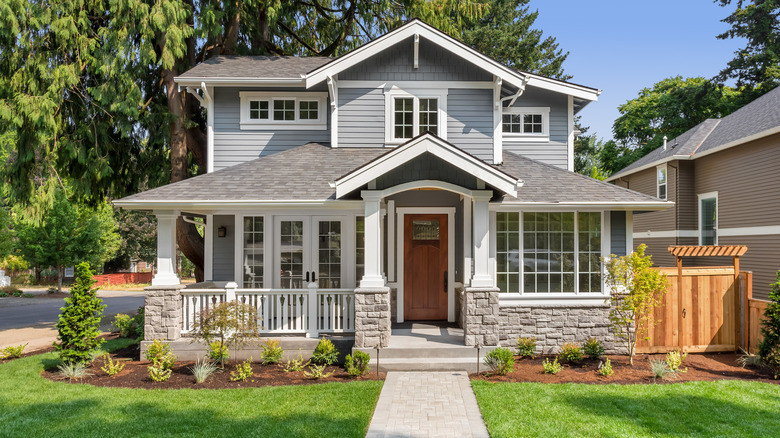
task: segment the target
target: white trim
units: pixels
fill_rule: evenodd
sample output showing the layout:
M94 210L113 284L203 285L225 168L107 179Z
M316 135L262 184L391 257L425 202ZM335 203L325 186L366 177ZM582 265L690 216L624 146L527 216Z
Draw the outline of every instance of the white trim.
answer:
M574 144L575 140L574 127L574 105L572 96L568 96L567 119L567 169L572 172L574 171ZM548 114L548 121L547 123L549 127L549 111Z
M501 112L501 136L504 142L510 143L513 142L549 142L550 107L504 107ZM503 115L541 115L542 119L542 133L527 133L523 132L519 133L503 132ZM521 121L521 126L524 126L524 122ZM572 132L568 133L573 136ZM571 96L568 97L571 101Z
M660 238L696 238L700 235L698 230L675 230L653 231L649 230L645 232L633 232L632 235L633 238L639 240L643 239Z
M213 214L208 214L205 219L206 223L204 229L204 281L213 281L213 239L214 235L213 224Z
M448 289L447 293L448 307L448 322L455 322L455 286L454 282L455 260L455 227L454 216L456 211L456 207L399 207L395 209L398 216L398 226L397 243L398 247L397 256L397 265L398 273L396 289L396 302L397 306L396 313L398 323L404 322L404 262L403 257L404 253L405 221L404 215L409 214L447 214L448 218Z
M656 178L656 197L663 200L668 200L668 190L669 186L668 182L669 178L668 173L668 168L666 163L656 166L656 170L655 174ZM664 175L665 180L663 184L665 188L664 198L660 196L660 188L661 184L659 178L659 174L663 169Z
M413 68L418 70L419 66L419 49L420 35L415 33L414 38L414 53Z
M447 135L447 122L448 115L446 111L447 105L447 89L439 88L430 89L412 88L401 88L394 84L389 88L385 88L384 94L385 104L385 146L396 146L411 140L411 138L395 138L394 120L395 118L395 100L398 98L409 98L413 99L413 108L412 112L413 124L412 130L413 138L419 136L419 113L420 99L437 99L437 136L445 140Z
M327 81L330 101L331 121L330 125L331 147L334 148L338 148L338 90L339 84L332 76L328 76Z
M518 306L544 308L561 308L584 307L610 307L604 302L608 296L601 293L586 293L578 294L576 297L571 294L533 294L536 295L544 295L532 297L530 294L524 296L514 293L501 293L499 299L499 307L513 307Z
M499 77L494 77L493 110L493 126L494 130L493 139L493 164L503 164L502 119L502 103L501 99L502 79Z
M721 228L718 229L718 236L722 237L743 236L773 235L780 235L780 225L776 225L774 226L765 226L743 227Z
M214 86L247 86L251 85L274 86L297 86L302 87L306 86L304 78L270 78L248 77L214 77L205 76L201 77L175 77L173 81L183 87L190 86L199 86L202 82Z
M494 89L494 83L490 81L401 81L379 80L338 80L338 88L356 88L365 89L369 88L378 89L378 88L387 89L391 87L395 87L402 89L428 90L433 89Z
M496 211L517 211L517 207L523 207L523 211L558 211L576 209L582 211L586 211L585 209L599 210L608 209L613 210L624 211L641 210L645 211L654 210L664 210L674 206L674 202L665 201L629 202L564 202L560 203L552 202L528 202L504 201L500 203L490 203L490 209Z
M428 152L474 176L482 180L501 191L513 197L517 197L517 189L519 181L508 175L495 169L483 161L476 158L432 135L427 134L418 137L408 142L404 145L355 170L336 181L336 197L339 198L363 186L369 182L399 166L412 160L418 156Z
M234 245L234 276L233 281L243 288L244 268L243 258L244 254L244 235L244 218L253 215L234 214L234 231L233 235ZM265 271L265 260L267 256L265 252L265 242L267 241L266 230L266 219L264 219L264 231L263 229L264 237L264 272L263 285L268 286L266 279L266 273L272 271Z
M209 199L177 201L173 200L116 200L111 202L119 207L138 210L157 209L169 209L186 210L196 212L206 212L214 210L228 209L228 208L241 211L254 209L259 207L306 208L316 207L337 209L354 208L363 204L358 200L235 200L213 200Z
M240 130L327 130L326 104L328 92L279 92L257 91L242 91L238 94L240 98ZM273 114L274 110L273 105L274 100L293 100L295 104L294 110L295 120L273 120ZM250 119L249 114L250 101L268 101L268 119ZM299 119L300 109L299 105L301 101L314 101L318 103L317 119L309 119L305 120Z
M207 173L214 172L214 122L215 118L214 91L214 87L205 87L204 94L208 97L206 106L207 112Z
M634 251L633 248L633 211L626 211L626 250L625 254L630 254Z
M462 276L464 288L470 286L470 282L472 275L473 246L472 241L472 211L473 203L471 198L464 195L465 196L461 196L463 207L462 211L463 213L463 249L464 263Z
M396 227L395 220L396 222L395 200L387 200L387 236L386 240L387 260L388 267L387 271L388 282L396 282L395 267L396 260L395 255L395 235Z
M697 221L699 244L701 246L703 245L702 240L701 230L702 218L701 204L702 200L709 199L715 199L715 222L713 226L715 237L713 245L718 245L718 240L719 234L718 223L720 218L719 215L719 208L718 191L713 191L711 192L697 194L697 199L698 221Z

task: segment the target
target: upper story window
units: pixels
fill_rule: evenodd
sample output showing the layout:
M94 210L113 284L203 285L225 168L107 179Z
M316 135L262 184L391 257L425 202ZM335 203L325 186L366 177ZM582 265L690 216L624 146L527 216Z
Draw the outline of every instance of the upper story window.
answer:
M543 107L504 107L502 113L502 130L504 139L511 141L513 140L520 141L549 141L549 108Z
M242 130L286 130L299 129L322 130L327 129L327 117L324 111L327 93L275 92L240 92L240 125Z
M717 220L718 210L718 192L711 192L698 195L699 201L699 245L718 245L717 232L718 224Z
M657 167L657 197L663 200L667 200L667 169L666 165L662 165Z
M400 144L412 138L425 132L430 132L446 139L445 112L445 97L441 95L433 95L429 94L416 96L399 90L392 90L386 93L386 139L386 144ZM427 94L431 90L426 90Z

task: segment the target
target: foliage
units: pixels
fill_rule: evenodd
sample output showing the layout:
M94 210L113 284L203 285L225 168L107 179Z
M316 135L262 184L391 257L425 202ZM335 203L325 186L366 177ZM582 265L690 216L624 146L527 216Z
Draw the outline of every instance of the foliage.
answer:
M114 221L111 208L105 203L99 204L95 209L71 204L63 190L58 190L50 207L46 208L40 221L34 221L31 217L17 222L19 247L24 258L36 266L43 268L54 265L58 272L58 291L62 290L62 279L65 267L81 262L87 262L93 266L100 267L115 254L119 247L119 237L116 233L116 225Z
M143 339L144 321L144 307L139 307L137 313L133 316L125 314L117 314L114 319L113 326L118 329L122 337L133 338L139 341Z
M297 359L289 359L284 367L284 372L293 372L302 371L305 367L309 365L311 361L309 360L304 362L302 353L299 348L299 354Z
M0 260L2 260L9 256L11 256L14 248L14 233L11 214L0 204ZM0 262L0 266L4 266L4 264Z
M151 380L155 382L162 382L166 381L170 378L172 374L172 368L167 368L160 363L154 363L148 367L148 373Z
M584 353L592 359L597 359L603 355L605 350L603 346L599 340L594 337L591 337L584 343L583 347Z
M224 363L229 357L229 350L227 346L220 341L214 341L209 344L208 351L208 357L212 360L217 362Z
M311 357L311 361L317 364L321 364L330 365L338 361L339 353L332 341L326 338L322 338L318 343Z
M158 366L164 369L171 370L176 361L177 357L171 352L169 343L155 339L152 344L148 346L145 352L145 356L147 360L151 361L153 365Z
M261 362L263 365L274 364L280 362L282 358L284 352L280 344L279 340L269 339L264 342L261 346Z
M351 355L348 354L345 358L345 368L348 374L353 377L361 377L369 371L370 355L362 351L357 350Z
M86 365L81 362L64 362L58 365L58 373L63 379L66 378L72 382L74 380L80 380L84 378L92 375L87 369Z
M565 342L561 347L559 354L559 356L563 362L570 363L575 363L581 361L583 358L582 350L579 346L572 342Z
M250 357L249 359L235 366L235 371L230 371L230 381L247 381L252 375L252 369L251 364L252 358Z
M610 359L608 357L599 367L597 371L599 374L605 377L609 377L613 375L614 373L611 363Z
M20 344L13 346L7 346L0 351L0 360L8 359L13 358L20 358L25 348L29 344Z
M218 368L216 363L205 359L203 361L199 360L190 368L189 368L198 384L205 382Z
M554 375L558 373L562 370L563 366L558 362L558 358L557 357L550 363L548 358L545 358L543 364L543 374L552 374Z
M130 268L132 260L141 260L151 264L155 261L156 253L157 221L155 216L148 212L125 210L114 207L114 215L117 225L117 232L121 240L120 248L114 258L105 264L110 271Z
M521 358L526 357L533 359L535 354L537 344L536 339L528 337L520 337L517 342L517 346L518 354Z
M666 362L670 370L674 372L685 372L688 370L680 368L684 359L687 357L688 352L682 353L678 350L674 350L667 353L666 358Z
M4 296L20 296L22 295L22 291L17 287L10 285L6 286L4 286L0 287L0 292L7 294Z
M329 373L325 373L324 371L327 365L325 364L320 365L312 364L309 367L309 371L303 371L304 376L308 379L317 380L323 378L327 378L331 376L335 373L335 369Z
M123 370L125 366L125 364L118 360L115 362L113 362L109 354L107 352L104 356L104 360L105 364L101 369L110 376L114 376Z
M633 365L633 358L638 340L645 339L649 329L658 324L653 318L653 310L660 303L669 286L669 282L665 274L653 269L651 255L644 255L646 244L641 244L636 251L628 255L619 257L612 255L605 261L606 269L606 283L610 289L610 296L607 300L611 306L609 317L611 328L617 337L622 339L626 342L630 364Z
M770 303L766 307L762 321L761 334L763 339L759 345L758 352L763 362L774 370L775 378L780 377L780 272L778 270L777 281L771 285L771 290L769 296Z
M28 276L24 273L30 268L28 263L22 256L12 254L0 260L0 266L12 280L12 283L26 283Z
M499 347L488 352L485 356L484 363L489 369L491 374L505 375L513 370L514 366L514 356L512 352L509 348Z
M58 293L58 292L57 288L53 287L48 287L46 291L47 294L53 294Z
M66 305L62 308L57 325L59 342L54 344L61 360L65 362L84 362L90 359L92 353L98 350L105 340L97 338L101 332L99 327L103 311L105 307L97 296L97 289L91 287L94 283L93 274L87 263L81 263L76 266L75 283L70 290L70 296L65 298Z
M759 354L751 354L750 352L740 348L741 353L737 359L737 363L743 368L747 367L751 367L755 368L762 367L763 363Z
M236 301L228 301L201 312L196 317L192 332L193 340L202 340L208 344L217 341L235 351L241 346L260 337L258 323L259 319L256 307ZM224 360L220 360L220 365L224 369Z
M669 367L666 361L660 360L651 359L650 362L651 371L653 374L653 382L655 383L658 378L662 379L667 380L675 379L679 377L676 371L672 371Z

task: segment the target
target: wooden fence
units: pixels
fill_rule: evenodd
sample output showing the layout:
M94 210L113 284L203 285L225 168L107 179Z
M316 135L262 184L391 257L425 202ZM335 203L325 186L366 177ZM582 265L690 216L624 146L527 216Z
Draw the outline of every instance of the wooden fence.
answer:
M94 278L97 287L113 285L120 285L130 283L136 284L145 283L150 283L153 276L153 272L141 272L139 273L119 273L96 275Z

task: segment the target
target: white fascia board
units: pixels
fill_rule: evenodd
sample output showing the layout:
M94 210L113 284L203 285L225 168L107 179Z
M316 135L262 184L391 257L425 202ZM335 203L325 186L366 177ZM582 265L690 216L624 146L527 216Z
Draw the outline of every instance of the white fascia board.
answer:
M773 128L729 142L709 150L699 153L695 153L692 157L692 159L696 159L733 147L775 134L780 133L780 126L778 126Z
M346 200L189 200L185 201L165 200L116 200L112 202L115 206L132 210L158 210L162 209L179 210L187 209L201 211L209 211L229 209L234 210L243 210L261 207L277 207L292 208L296 207L309 208L313 206L342 209L363 205L362 199L358 201Z
M493 186L507 194L516 197L517 193L518 180L494 169L482 161L470 156L459 150L439 141L430 135L425 135L396 149L374 161L335 181L336 193L337 198L345 195L361 187L367 183L426 152L430 153Z
M597 101L598 97L601 93L601 90L594 89L558 81L551 79L531 74L526 73L528 80L527 85L569 95L589 101Z
M631 170L630 172L624 173L618 173L609 177L604 181L611 182L621 178L623 178L641 171L655 167L674 160L682 161L694 159L694 157L690 155L672 155L674 156L667 157L654 161Z
M180 77L175 77L174 82L182 86L199 86L202 82L208 85L229 86L248 86L252 85L259 86L297 86L304 87L305 83L303 78L286 79L272 78L242 77L208 77L194 78L188 77L184 78Z
M651 211L664 210L674 206L674 202L670 201L665 201L629 202L630 203L621 202L523 202L506 201L499 203L491 203L491 211L513 211L520 207L527 209L541 210L542 209L559 211L560 210L580 210L584 209L603 210L632 211Z

